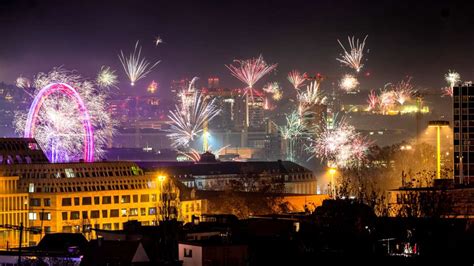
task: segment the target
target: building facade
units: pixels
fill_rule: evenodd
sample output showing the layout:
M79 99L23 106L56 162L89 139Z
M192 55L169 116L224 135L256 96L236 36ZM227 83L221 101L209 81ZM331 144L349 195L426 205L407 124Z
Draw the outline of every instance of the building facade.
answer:
M166 219L178 218L179 202L179 191L172 180L158 172L144 173L135 163L129 162L65 163L54 164L48 163L35 141L30 139L0 139L0 153L3 159L0 165L0 228L6 229L0 232L0 248L6 248L7 242L10 247L16 247L19 240L19 234L16 229L20 226L24 226L23 245L36 245L45 233L68 232L82 233L89 238L94 237L94 229L122 229L123 223L130 220L137 220L146 225L152 225Z
M453 116L454 124L454 175L455 183L468 185L474 183L474 86L470 83L463 83L465 84L453 88Z
M220 191L228 189L237 182L250 183L257 186L260 184L265 185L270 183L275 184L281 184L284 189L280 192L295 194L316 194L317 190L317 181L315 176L312 171L291 161L250 161L246 162L230 161L216 161L214 158L207 161L195 162L148 162L140 163L140 166L147 171L152 172L158 170L165 172L171 177L181 182L189 188L193 188L201 190L211 190ZM208 156L201 156L202 160Z

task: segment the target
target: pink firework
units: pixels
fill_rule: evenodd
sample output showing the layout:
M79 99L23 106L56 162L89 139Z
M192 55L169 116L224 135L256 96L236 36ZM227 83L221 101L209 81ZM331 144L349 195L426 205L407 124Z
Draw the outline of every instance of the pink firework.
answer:
M442 88L442 96L454 97L453 96L453 87L446 87Z
M348 124L344 118L340 120L335 122L332 126L326 127L326 126L318 128L316 137L311 140L311 145L307 147L308 151L314 154L315 157L325 160L334 164L341 168L359 167L366 157L368 148L370 143L356 132L354 127Z
M379 99L374 90L371 90L369 96L368 94L368 99L367 101L369 105L369 110L373 111L376 110L379 104Z
M254 58L245 60L234 60L235 65L225 65L230 71L232 75L247 85L245 89L245 95L249 93L251 98L253 101L253 86L264 76L276 68L278 64L267 64L264 60L261 54L258 58Z
M384 113L391 107L395 104L396 100L396 96L395 91L391 90L383 90L380 95L379 98L379 104Z
M303 84L305 81L305 79L306 73L301 74L300 72L296 70L291 70L293 71L289 72L287 79L293 85L294 89L298 90Z
M394 96L396 101L401 105L403 105L406 101L410 100L413 95L415 92L414 88L413 90L413 85L409 82L411 81L411 77L406 80L407 81L403 80L401 81L395 86L394 91Z

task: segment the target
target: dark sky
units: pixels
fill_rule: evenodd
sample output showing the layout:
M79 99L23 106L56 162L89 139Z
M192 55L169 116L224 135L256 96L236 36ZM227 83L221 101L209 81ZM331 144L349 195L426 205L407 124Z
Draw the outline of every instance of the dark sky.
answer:
M438 89L444 85L443 75L450 69L456 69L466 81L472 79L474 68L474 1L317 1L159 1L102 1L0 0L0 81L13 82L18 75L31 76L40 71L47 71L55 66L63 65L69 69L76 69L85 76L93 77L101 65L111 65L122 77L121 89L125 92L131 90L126 81L117 56L121 49L128 53L138 39L143 46L143 54L150 60L162 60L158 67L146 79L139 81L135 89L143 90L151 79L158 80L165 89L170 79L182 76L199 76L205 79L210 75L218 75L223 86L240 86L239 82L230 76L224 65L236 58L250 58L262 53L266 61L279 63L278 71L266 80L277 79L283 82L288 71L295 68L313 73L320 72L334 78L352 70L342 67L335 59L341 50L337 42L338 38L345 42L348 35L363 37L367 33L368 60L364 69L372 74L369 78L361 78L362 89L381 88L386 82L395 82L410 74L418 86ZM161 36L165 43L156 48L152 42L156 35Z

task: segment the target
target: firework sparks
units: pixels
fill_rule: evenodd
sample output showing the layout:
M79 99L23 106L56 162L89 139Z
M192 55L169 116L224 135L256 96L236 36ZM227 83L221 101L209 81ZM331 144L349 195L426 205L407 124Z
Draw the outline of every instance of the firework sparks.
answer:
M127 57L121 52L119 58L124 70L130 81L132 86L134 86L135 82L145 77L149 73L151 72L153 68L161 62L159 61L155 62L152 66L145 58L141 57L141 45L139 48L139 42L137 41L133 52Z
M369 110L372 111L376 110L379 104L379 99L374 90L371 90L369 96L368 94L368 99L367 101L369 106Z
M278 82L269 82L264 86L263 91L272 95L272 99L276 101L282 100L283 92Z
M16 79L16 85L18 88L27 89L31 88L31 81L27 78L21 76Z
M352 68L358 72L359 72L362 67L364 66L362 62L363 57L364 53L365 42L368 36L365 36L364 40L360 43L359 44L359 39L355 40L353 35L353 37L348 37L349 46L350 48L350 52L348 52L342 43L338 40L338 42L343 49L344 50L344 54L340 54L341 58L337 58L338 61Z
M245 95L250 94L251 99L253 100L253 86L264 76L274 70L277 66L277 64L267 64L264 60L261 54L258 58L254 58L246 60L234 60L235 65L225 65L230 71L232 75L247 85L245 89Z
M383 112L385 112L391 108L396 102L396 95L395 91L386 89L387 87L391 85L392 84L386 84L384 88L381 92L378 98L379 100L379 105Z
M453 97L453 87L444 87L446 88L442 88L442 96L446 96Z
M77 161L84 158L82 152L85 146L84 117L78 114L78 105L73 102L70 97L63 93L55 92L45 97L44 97L36 118L34 137L45 152L51 162L58 162ZM96 89L93 82L85 80L79 75L72 71L68 71L61 68L55 68L48 73L41 73L37 74L32 85L35 95L39 93L44 87L54 83L65 83L76 89L87 109L90 118L90 122L93 129L94 153L95 160L102 158L104 154L104 148L109 138L113 135L115 123L107 111L107 105L105 100L107 96L105 91ZM24 112L16 112L14 122L17 133L24 134L27 122L27 114Z
M359 82L355 76L350 74L347 74L343 76L339 83L340 88L347 92L348 93L353 92L355 88L359 85Z
M98 86L102 88L108 88L113 87L117 88L117 83L118 83L117 79L117 75L115 74L115 70L112 70L110 67L106 66L102 66L101 69L98 74L96 81Z
M155 42L155 46L157 46L162 43L163 43L163 41L161 37L160 36L156 36L158 37L155 37L154 44Z
M452 88L458 84L456 83L459 83L461 79L460 78L460 74L454 71L449 70L447 74L445 74L445 79L449 86L450 87Z
M298 93L297 98L299 103L298 108L300 116L303 116L307 111L309 109L313 106L317 104L323 104L326 102L326 98L322 93L320 90L320 84L317 80L312 82L306 86L306 90L298 91Z
M176 105L176 110L170 111L169 118L171 122L170 134L166 135L172 140L172 146L175 148L185 148L189 147L190 142L194 140L203 130L204 123L211 121L221 111L217 107L214 99L206 101L201 93L193 90L189 93L190 89L188 87L188 91L180 93L181 99L178 105Z
M278 83L279 82L271 82L267 83L263 88L263 92L264 91L268 93L272 94L276 92L281 88L278 87L280 87Z
M410 100L413 95L415 92L413 88L413 86L410 82L412 78L408 78L405 82L405 80L400 81L395 87L394 90L394 97L397 102L401 105L403 105L406 101Z
M291 161L295 161L295 144L297 140L303 133L305 128L297 111L295 111L286 116L286 125L279 128L283 138L287 141L287 159Z
M276 101L280 101L283 97L283 92L280 90L276 91L272 96L272 99Z
M340 168L358 167L365 157L370 143L368 142L356 132L354 127L350 125L344 119L334 122L334 124L330 127L323 126L319 127L316 136L311 140L311 144L306 149L319 159L328 161L333 163Z
M299 71L295 70L294 70L290 72L289 73L287 79L293 86L295 90L297 90L302 86L306 79L305 78L306 73L301 74Z
M283 138L288 140L289 139L295 138L301 135L302 135L304 128L303 123L302 125L301 119L298 113L298 112L295 111L286 116L286 125L280 128L281 133Z
M152 94L156 92L158 88L158 83L153 80L148 86L147 88L147 92L152 93Z

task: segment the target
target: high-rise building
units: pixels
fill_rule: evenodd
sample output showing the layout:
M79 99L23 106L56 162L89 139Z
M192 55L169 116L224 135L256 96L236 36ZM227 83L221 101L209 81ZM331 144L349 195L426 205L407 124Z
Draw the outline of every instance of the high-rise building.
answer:
M474 182L474 86L470 83L465 83L461 85L453 88L453 98L454 132L454 178L456 183L461 184L470 184Z
M212 88L218 88L219 86L219 78L217 77L209 77L208 80L208 88L214 89Z

